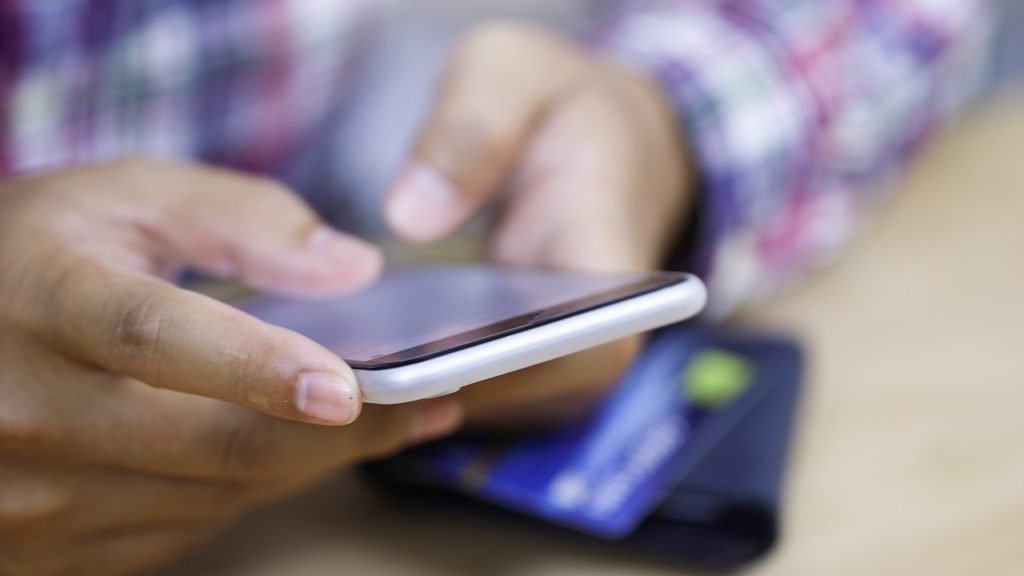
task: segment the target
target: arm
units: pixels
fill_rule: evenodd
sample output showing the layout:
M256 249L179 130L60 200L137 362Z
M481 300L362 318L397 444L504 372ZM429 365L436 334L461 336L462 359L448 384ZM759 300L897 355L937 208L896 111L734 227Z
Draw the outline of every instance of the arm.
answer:
M790 0L769 8L766 2L747 0L720 2L678 0L655 2L629 2L618 7L596 39L600 49L638 66L656 77L679 111L699 166L697 244L688 264L707 276L712 293L712 312L719 315L788 283L808 268L830 259L852 234L858 216L880 185L897 173L934 128L953 116L980 87L991 29L990 8L983 0L930 3L917 0Z

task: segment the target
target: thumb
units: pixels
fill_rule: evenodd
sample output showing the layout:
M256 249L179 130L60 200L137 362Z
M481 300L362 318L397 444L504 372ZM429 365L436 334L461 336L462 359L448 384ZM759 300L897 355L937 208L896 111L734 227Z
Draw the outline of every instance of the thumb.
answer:
M146 167L151 179L154 172L160 176L151 226L156 236L153 249L166 252L165 257L184 262L218 276L236 277L257 288L280 294L304 297L320 297L344 294L362 287L377 277L382 266L382 258L377 248L359 239L342 233L325 224L297 194L274 181L227 170L166 162L142 161L156 165Z

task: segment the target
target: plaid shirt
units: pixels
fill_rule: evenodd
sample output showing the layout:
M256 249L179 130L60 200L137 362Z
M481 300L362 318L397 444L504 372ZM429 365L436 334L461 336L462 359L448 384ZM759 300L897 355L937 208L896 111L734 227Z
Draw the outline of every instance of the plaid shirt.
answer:
M721 313L776 289L810 267L830 259L848 239L873 192L892 176L933 129L960 109L982 83L992 28L991 7L983 0L643 0L611 5L591 39L595 49L651 72L674 101L701 168L701 207L692 265L709 280L714 312ZM373 32L373 15L381 4L360 0L0 0L0 175L39 171L136 153L188 157L247 170L281 175L312 145L344 90L349 68L358 56L359 38Z

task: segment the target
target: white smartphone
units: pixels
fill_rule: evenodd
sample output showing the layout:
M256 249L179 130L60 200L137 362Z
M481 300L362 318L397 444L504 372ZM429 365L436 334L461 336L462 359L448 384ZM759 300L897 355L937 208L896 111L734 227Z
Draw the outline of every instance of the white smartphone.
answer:
M354 370L366 401L381 404L403 403L452 393L467 385L611 341L687 319L701 311L707 298L703 283L693 275L667 272L612 274L597 274L477 265L434 265L389 269L375 284L356 294L330 301L303 301L257 296L234 302L236 306L268 322L302 333L341 356Z

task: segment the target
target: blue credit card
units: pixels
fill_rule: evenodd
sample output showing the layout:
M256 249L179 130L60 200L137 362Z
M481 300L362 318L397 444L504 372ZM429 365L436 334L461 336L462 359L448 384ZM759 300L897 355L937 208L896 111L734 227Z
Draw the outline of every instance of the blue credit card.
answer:
M524 437L501 440L490 437L462 435L415 449L399 456L388 468L401 470L405 480L452 488L496 504L609 539L626 537L662 502L670 491L767 392L771 383L754 357L720 347L705 331L683 325L658 332L591 417L581 423Z

